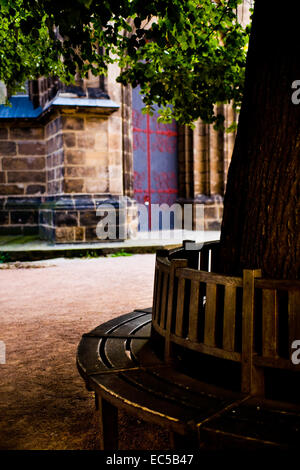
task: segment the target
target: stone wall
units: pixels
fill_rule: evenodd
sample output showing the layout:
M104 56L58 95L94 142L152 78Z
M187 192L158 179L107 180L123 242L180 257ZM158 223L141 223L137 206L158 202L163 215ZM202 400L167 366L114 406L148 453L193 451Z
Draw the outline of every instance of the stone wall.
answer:
M195 123L195 127L193 130L186 126L180 128L178 140L179 182L179 202L182 204L191 202L194 206L194 227L202 225L196 219L196 208L198 204L204 204L204 230L220 230L223 212L223 199L226 187L227 174L235 139L235 132L229 133L225 131L218 131L214 130L212 125L207 125L200 120ZM230 105L219 107L218 112L224 113L225 119L225 129L238 119Z
M31 123L18 127L16 122L4 125L0 122L0 195L22 195L43 194L46 190L46 176L45 172L46 162L46 144L44 138L44 127Z
M40 238L55 241L56 243L95 242L108 242L115 241L111 236L115 236L115 240L124 240L128 237L127 226L127 222L132 220L131 214L134 208L134 203L126 198L107 197L99 195L64 195L63 197L57 196L47 197L41 205L39 225L40 229ZM105 235L101 240L97 232L97 226L105 217L109 217L110 225L110 237Z
M44 126L31 122L22 123L21 127L17 121L0 123L0 235L30 235L38 233L38 209L42 199L41 195L46 192L46 147L44 130Z
M58 243L73 242L100 241L95 230L101 218L97 213L100 206L109 204L116 209L116 237L124 239L128 235L120 226L128 219L133 230L135 217L135 204L128 198L123 196L123 112L122 107L113 114L111 110L105 108L88 106L60 106L46 110L39 119L31 120L26 119L0 120L0 235L14 235L39 233L41 238ZM124 97L119 89L111 89L117 99ZM87 83L91 88L94 83ZM128 140L126 146L128 152Z
M53 118L46 126L46 132L48 148L47 165L48 197L46 197L40 212L40 236L47 239L51 238L58 242L71 242L100 241L95 230L100 219L95 212L101 205L109 202L115 206L119 203L119 197L123 194L122 179L122 137L120 112L107 116L101 111L82 109L71 109L59 108L59 115Z

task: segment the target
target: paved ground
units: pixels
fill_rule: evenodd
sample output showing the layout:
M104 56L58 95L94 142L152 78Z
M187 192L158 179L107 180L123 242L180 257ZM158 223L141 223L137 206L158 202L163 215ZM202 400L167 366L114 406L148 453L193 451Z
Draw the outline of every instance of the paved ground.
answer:
M148 254L125 257L113 257L90 259L56 259L40 262L9 265L0 265L0 339L6 343L6 365L0 364L0 449L98 449L98 429L94 411L93 393L85 391L83 380L78 375L75 363L76 349L81 335L101 323L121 314L140 308L151 306L155 255ZM120 419L121 429L121 449L168 449L167 435L158 428L147 425L127 416L122 415Z
M0 236L0 253L24 252L49 252L54 251L61 253L68 251L73 251L73 252L86 250L90 251L102 249L108 251L113 251L122 249L127 250L137 250L177 245L182 243L183 240L193 240L197 242L212 241L218 240L220 236L220 231L204 231L173 230L167 231L138 232L136 237L122 241L87 243L55 244L45 241L40 240L37 235L30 236L14 235Z

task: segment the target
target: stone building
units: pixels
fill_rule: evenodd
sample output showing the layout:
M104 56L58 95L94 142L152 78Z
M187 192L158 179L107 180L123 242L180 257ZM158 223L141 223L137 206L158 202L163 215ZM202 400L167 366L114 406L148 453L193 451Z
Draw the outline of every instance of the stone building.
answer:
M11 97L11 107L0 106L0 235L38 235L49 242L62 243L100 241L95 230L103 215L112 208L116 208L115 229L117 239L125 239L137 226L137 202L151 206L151 203L178 203L204 204L204 215L205 229L219 230L222 216L222 204L228 167L234 143L234 135L214 131L212 127L197 121L194 131L184 126L158 124L155 117L144 116L141 112L142 102L137 90L117 84L118 67L110 65L107 78L91 77L71 87L62 86L57 80L42 78L28 82L27 94ZM227 124L231 123L236 117L228 105L224 109ZM151 212L149 218L149 230L151 226Z
M28 83L28 94L11 97L11 107L0 106L0 234L5 235L25 234L31 235L39 233L41 238L56 242L70 242L99 241L96 234L96 226L99 221L95 210L107 202L121 211L122 201L130 191L127 181L126 161L130 152L128 117L130 113L128 102L128 89L115 83L115 71L112 67L107 85L105 80L92 78L83 82L79 86L61 87L59 83L43 78ZM128 198L125 218L130 218L131 202Z

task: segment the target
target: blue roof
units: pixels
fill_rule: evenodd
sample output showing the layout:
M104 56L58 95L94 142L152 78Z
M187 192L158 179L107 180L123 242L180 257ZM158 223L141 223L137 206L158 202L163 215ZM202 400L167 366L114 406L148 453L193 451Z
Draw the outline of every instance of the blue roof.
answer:
M78 98L65 98L58 96L44 108L40 107L34 109L28 95L12 96L9 100L12 106L0 105L0 119L15 118L36 118L41 115L43 111L51 106L76 106L104 108L109 108L116 111L119 107L119 105L109 99L100 99Z
M7 118L36 118L42 113L43 109L40 107L33 109L33 105L28 96L24 95L19 96L11 97L9 100L12 106L0 105L0 118L4 119Z
M94 107L107 108L118 109L119 105L109 99L97 98L99 99L85 98L69 98L58 96L52 101L51 105L68 106L81 106Z

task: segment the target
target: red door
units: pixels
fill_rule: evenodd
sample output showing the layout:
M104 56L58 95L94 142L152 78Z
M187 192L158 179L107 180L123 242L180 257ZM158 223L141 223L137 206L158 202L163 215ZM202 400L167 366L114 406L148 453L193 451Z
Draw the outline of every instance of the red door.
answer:
M134 198L141 204L145 204L148 208L148 229L151 230L151 204L166 204L170 206L176 201L178 192L177 172L177 127L175 122L171 124L163 124L156 122L159 115L156 111L153 116L142 114L141 110L144 106L138 87L133 90L133 128L134 172Z

